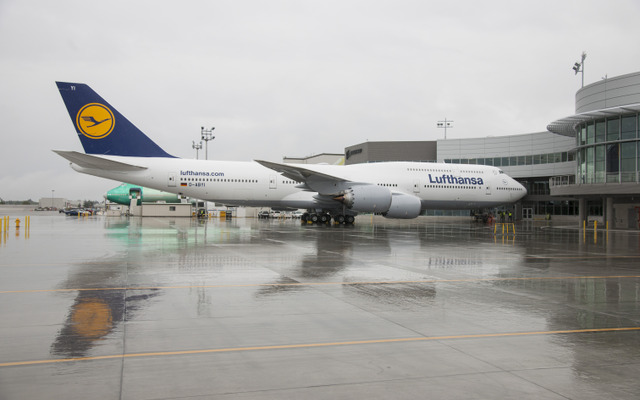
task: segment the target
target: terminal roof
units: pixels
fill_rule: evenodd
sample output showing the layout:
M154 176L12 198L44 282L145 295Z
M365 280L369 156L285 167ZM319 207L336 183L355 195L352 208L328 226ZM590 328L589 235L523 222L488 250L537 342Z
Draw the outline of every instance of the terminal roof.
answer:
M640 112L640 103L633 104L603 109L590 111L562 118L551 123L546 128L551 132L566 136L571 136L575 137L577 133L577 126L583 123L607 117L616 116L623 114Z

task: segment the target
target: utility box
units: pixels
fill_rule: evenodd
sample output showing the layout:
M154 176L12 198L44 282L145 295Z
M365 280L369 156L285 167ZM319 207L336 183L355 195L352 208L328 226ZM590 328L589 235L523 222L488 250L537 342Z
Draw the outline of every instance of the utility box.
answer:
M143 203L141 207L142 208L142 212L141 216L146 217L191 217L191 211L192 209L191 204L185 203L177 203L173 204L169 203Z

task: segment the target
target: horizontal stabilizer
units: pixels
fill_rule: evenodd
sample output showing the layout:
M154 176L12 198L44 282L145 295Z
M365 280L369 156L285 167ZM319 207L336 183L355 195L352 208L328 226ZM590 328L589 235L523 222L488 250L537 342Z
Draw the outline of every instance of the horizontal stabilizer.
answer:
M52 150L56 153L72 163L84 168L123 172L140 171L148 168L135 165L120 162L103 158L99 156L95 156L72 151L68 151Z

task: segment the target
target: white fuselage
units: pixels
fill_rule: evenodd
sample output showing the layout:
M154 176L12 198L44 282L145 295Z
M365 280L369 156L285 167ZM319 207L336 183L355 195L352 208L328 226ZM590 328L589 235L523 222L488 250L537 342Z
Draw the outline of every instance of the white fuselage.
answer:
M228 205L266 207L304 208L311 209L317 206L314 196L318 193L301 187L299 183L255 162L212 161L171 158L100 156L99 157L147 168L143 170L122 172L82 167L72 163L73 168L79 172L143 186L190 197ZM420 199L422 209L463 209L484 208L517 201L527 193L524 187L494 166L407 162L386 162L343 166L329 165L297 165L313 171L339 177L351 182L367 183L387 187L391 192L408 194Z

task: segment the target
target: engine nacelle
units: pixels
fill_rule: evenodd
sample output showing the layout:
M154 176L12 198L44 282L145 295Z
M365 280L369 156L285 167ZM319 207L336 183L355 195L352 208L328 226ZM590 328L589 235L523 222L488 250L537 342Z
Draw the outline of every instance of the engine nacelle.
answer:
M391 205L392 199L392 195L388 188L375 185L357 185L345 190L340 196L333 198L346 205L346 207L354 211L361 212L372 212L383 213L387 211Z
M387 218L410 219L418 217L421 211L421 202L419 198L415 196L399 193L393 193L392 200L389 210L382 215Z

